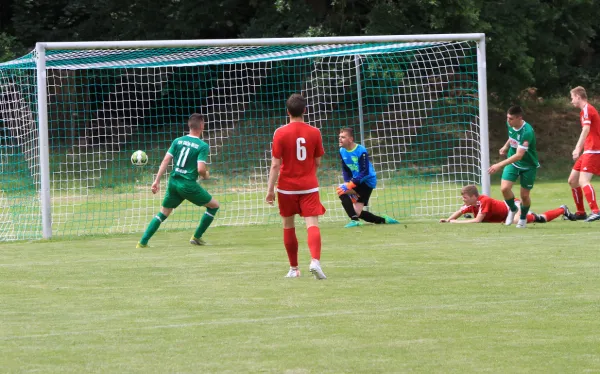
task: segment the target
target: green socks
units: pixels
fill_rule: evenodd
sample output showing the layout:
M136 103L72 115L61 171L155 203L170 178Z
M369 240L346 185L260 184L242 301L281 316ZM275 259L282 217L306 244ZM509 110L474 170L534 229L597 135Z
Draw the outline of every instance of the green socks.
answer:
M148 226L141 239L140 242L143 245L147 245L147 244L150 239L158 229L160 227L161 223L165 221L168 217L166 216L160 212L151 220L151 221Z
M516 212L518 209L515 203L515 201L514 196L513 198L505 200L506 203L512 212Z
M208 228L213 221L216 214L219 209L220 208L207 208L205 213L202 218L198 227L195 232L194 237L197 238L201 238L204 233Z
M528 211L529 213L530 206L521 206L520 218L521 220L525 220L527 217Z
M146 246L150 239L158 229L162 223L168 218L159 211L151 221L145 231L139 243ZM194 235L195 238L201 238L204 233L208 228L213 221L216 214L219 208L207 208Z

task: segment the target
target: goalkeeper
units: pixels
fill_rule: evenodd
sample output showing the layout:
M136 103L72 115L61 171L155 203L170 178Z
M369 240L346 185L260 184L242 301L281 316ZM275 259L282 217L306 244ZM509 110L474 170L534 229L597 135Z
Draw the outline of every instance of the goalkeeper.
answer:
M369 160L368 153L365 147L354 142L354 133L352 128L344 128L340 130L339 137L340 155L342 163L342 171L344 182L336 190L344 209L351 220L345 227L348 228L364 225L359 219L376 224L396 224L400 222L386 215L378 216L364 209L368 204L370 196L377 183L376 175L373 166Z

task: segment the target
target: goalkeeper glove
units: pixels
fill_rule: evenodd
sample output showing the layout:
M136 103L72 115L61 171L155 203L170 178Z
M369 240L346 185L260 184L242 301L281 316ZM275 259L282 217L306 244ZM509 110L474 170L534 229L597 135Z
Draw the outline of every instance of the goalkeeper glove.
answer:
M351 181L346 183L340 184L336 190L337 194L340 195L347 193L350 190L354 189L357 186Z
M358 195L354 194L350 194L347 196L349 196L352 202L352 203L356 203L358 200Z

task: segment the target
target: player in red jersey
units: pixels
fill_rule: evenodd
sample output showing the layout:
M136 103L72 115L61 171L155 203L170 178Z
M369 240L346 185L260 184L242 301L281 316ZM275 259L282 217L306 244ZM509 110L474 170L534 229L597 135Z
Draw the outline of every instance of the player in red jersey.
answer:
M320 266L321 242L321 237L318 225L318 217L326 212L320 201L318 180L316 174L324 152L320 130L304 122L304 115L306 108L306 100L301 94L293 94L288 99L286 105L290 120L288 124L277 129L274 134L272 146L272 161L268 183L268 191L265 199L267 203L273 205L275 198L275 186L277 182L277 197L280 214L283 220L284 232L284 245L287 252L290 265L290 269L286 277L300 277L298 266L298 243L295 231L295 215L298 214L305 219L308 235L308 244L312 260L309 269L316 279L327 279Z
M572 105L581 109L580 118L582 129L579 139L572 153L573 159L576 160L568 180L577 209L576 213L569 217L570 220L584 220L587 222L599 220L600 216L595 191L591 183L592 175L600 175L600 117L597 110L588 102L586 91L583 87L579 86L570 91ZM583 202L583 194L586 197L592 213L588 218Z
M508 205L503 201L494 199L485 195L480 195L475 185L468 185L462 188L461 193L464 204L462 207L446 219L440 219L440 223L504 223L509 212ZM571 214L567 206L563 205L556 209L550 210L542 214L528 213L526 217L528 223L534 222L541 223L545 223L551 221L560 216L568 217ZM458 220L459 216L471 213L475 218L463 220ZM515 214L515 221L519 219L518 214ZM520 211L520 203L518 206Z

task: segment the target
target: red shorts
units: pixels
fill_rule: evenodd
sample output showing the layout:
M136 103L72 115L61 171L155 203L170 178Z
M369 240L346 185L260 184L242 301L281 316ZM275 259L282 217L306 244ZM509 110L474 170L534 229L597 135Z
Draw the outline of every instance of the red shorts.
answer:
M591 173L595 175L600 175L600 154L594 153L584 153L577 159L575 164L572 169L579 172L586 172Z
M278 192L278 204L281 217L289 217L298 214L303 217L319 216L324 214L326 210L320 201L319 192L314 192L306 194L283 194Z

